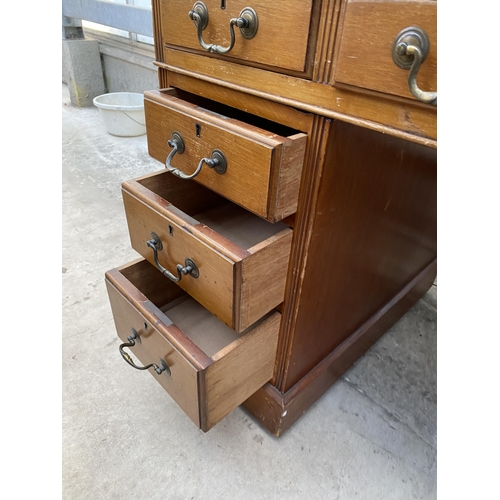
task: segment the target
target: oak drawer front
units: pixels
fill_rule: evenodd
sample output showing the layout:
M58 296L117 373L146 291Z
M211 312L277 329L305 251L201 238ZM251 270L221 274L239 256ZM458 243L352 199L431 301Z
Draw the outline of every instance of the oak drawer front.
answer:
M239 18L243 9L250 8L255 12L258 22L257 31L251 39L245 38L235 26L235 41L232 49L225 56L233 58L242 63L249 62L300 72L305 69L312 12L312 0L293 0L279 4L262 0L232 0L228 2L225 9L221 8L222 0L204 0L203 2L208 12L208 22L202 33L202 41L206 44L212 44L226 48L230 47L230 19ZM210 53L199 44L196 24L189 18L189 12L193 10L195 0L182 0L176 1L162 0L161 5L161 32L165 46L200 51L205 55ZM212 53L216 58L221 56Z
M133 353L132 363L140 368L152 364L163 369L159 374L152 366L148 370L191 419L202 431L207 431L272 378L281 315L276 311L242 334L238 334L223 324L147 262L141 259L120 268L106 272L106 285L118 336L125 343L129 343L128 337L135 334L133 345L121 348L126 354Z
M149 154L164 164L174 148L168 141L180 134L184 151L174 153L169 161L171 168L178 169L187 175L192 175L203 158L211 158L214 151L221 151L226 161L226 170L221 173L205 164L193 179L265 219L274 223L296 212L298 195L307 139L306 134L291 129L176 89L168 89L160 92L145 92L145 111ZM253 121L265 129L248 122Z
M127 221L132 247L155 266L159 265L175 276L177 266L188 267L188 258L197 272L180 273L179 286L232 329L241 332L283 302L293 230L282 222L272 224L235 205L197 183L187 183L165 171L122 183L122 191ZM153 232L162 245L150 245Z
M398 67L392 57L393 44L399 33L407 27L419 27L427 33L430 45L429 52L418 72L416 80L419 88L424 91L437 92L437 1L413 1L395 0L382 2L370 0L350 0L347 4L342 30L335 75L336 82L415 100L408 86L409 70Z

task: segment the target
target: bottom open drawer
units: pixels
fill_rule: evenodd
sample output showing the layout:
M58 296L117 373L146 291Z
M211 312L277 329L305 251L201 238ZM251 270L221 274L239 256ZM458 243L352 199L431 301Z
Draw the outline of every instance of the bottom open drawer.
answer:
M242 333L237 333L224 324L144 259L140 259L106 273L106 284L118 336L123 342L132 345L120 347L128 361L138 367L155 364L148 370L186 413L203 431L207 431L272 378L281 316L279 312L271 312ZM134 340L126 340L131 336L135 336Z

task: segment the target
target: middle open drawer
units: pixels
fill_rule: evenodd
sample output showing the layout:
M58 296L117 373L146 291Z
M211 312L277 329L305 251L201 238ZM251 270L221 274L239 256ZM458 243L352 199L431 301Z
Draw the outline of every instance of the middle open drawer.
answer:
M283 222L272 224L254 215L197 183L188 183L164 171L121 183L123 198L132 247L151 263L176 279L179 286L233 330L241 332L283 302L293 230Z

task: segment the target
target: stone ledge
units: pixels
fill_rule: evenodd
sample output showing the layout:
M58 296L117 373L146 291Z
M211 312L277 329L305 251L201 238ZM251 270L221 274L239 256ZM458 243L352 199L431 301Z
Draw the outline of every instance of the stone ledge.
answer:
M99 45L99 49L101 54L116 58L142 67L146 69L155 69L152 62L155 60L154 47L144 43L132 41L122 37L88 29L85 29L86 37L97 41Z

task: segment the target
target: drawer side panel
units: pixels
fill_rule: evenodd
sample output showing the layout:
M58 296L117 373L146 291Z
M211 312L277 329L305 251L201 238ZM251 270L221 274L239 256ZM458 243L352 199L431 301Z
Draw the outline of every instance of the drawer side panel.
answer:
M273 372L281 314L277 312L267 318L249 333L229 346L214 357L215 362L206 369L204 373L206 393L205 397L201 396L203 402L201 407L206 406L206 420L201 423L202 430L206 432L271 379Z
M293 233L293 229L287 229L251 249L251 255L242 262L241 306L240 329L242 330L248 327L283 302Z
M298 197L301 177L307 143L307 135L302 132L291 137L283 143L281 148L275 152L277 153L274 163L280 166L274 169L275 179L272 180L277 184L271 186L270 193L269 213L271 222L277 222L295 213L297 209Z

